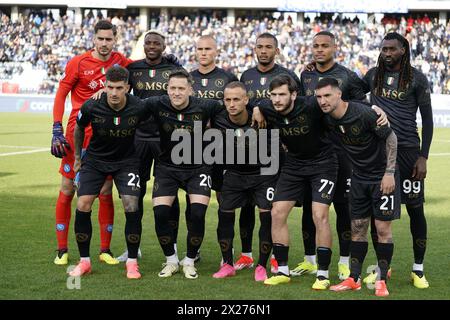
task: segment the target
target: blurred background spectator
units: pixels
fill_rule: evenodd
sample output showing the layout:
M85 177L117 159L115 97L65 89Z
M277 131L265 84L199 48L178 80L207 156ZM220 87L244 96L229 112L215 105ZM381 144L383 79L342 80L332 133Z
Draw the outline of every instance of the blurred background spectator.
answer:
M217 39L219 50L218 65L240 76L245 70L256 65L256 58L253 52L257 35L264 32L274 33L279 41L281 54L278 58L278 62L299 74L307 63L312 60L311 45L314 34L322 30L329 30L335 34L338 44L336 60L362 76L372 67L376 65L382 39L387 32L396 31L406 36L411 46L412 64L419 69L428 77L432 92L450 94L450 70L448 66L450 41L450 22L445 25L439 25L436 19L431 20L427 15L416 19L409 16L398 19L386 15L379 23L361 22L357 17L351 20L346 18L327 19L327 18L306 19L302 28L290 19L269 19L238 18L233 26L229 25L225 18L210 17L182 18L159 16L157 28L166 35L167 52L174 53L188 70L196 69L194 40L202 34L211 34ZM78 26L67 15L56 21L50 14L44 15L31 14L27 16L20 15L18 22L12 23L7 15L1 15L0 34L0 80L9 80L14 75L26 72L26 67L45 73L40 84L29 90L41 93L54 93L68 60L92 47L93 27L97 21L104 17L88 14ZM115 16L109 19L118 27L118 37L117 50L129 56L135 48L142 53L142 47L136 47L136 43L141 35L138 18L129 17L125 19Z

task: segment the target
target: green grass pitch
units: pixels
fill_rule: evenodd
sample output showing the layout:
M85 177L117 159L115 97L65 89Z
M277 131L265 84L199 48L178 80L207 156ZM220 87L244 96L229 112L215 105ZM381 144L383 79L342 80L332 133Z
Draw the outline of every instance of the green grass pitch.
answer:
M99 243L98 223L96 218L97 206L93 208L93 236L91 247L93 273L81 279L79 290L67 288L66 267L53 265L56 246L54 219L54 207L58 192L60 180L58 172L60 161L41 149L49 147L51 138L51 116L13 113L0 113L0 257L1 261L0 284L0 299L226 299L283 299L376 299L372 291L364 287L361 291L348 293L316 292L312 290L313 276L296 277L292 279L291 284L274 287L267 287L253 280L253 270L239 271L235 277L226 279L213 279L212 275L217 269L221 258L219 247L216 241L217 203L213 197L207 215L205 240L202 246L202 261L197 265L200 277L196 280L185 279L181 273L167 279L161 279L157 276L164 258L155 234L150 195L145 198L145 213L143 221L142 259L140 265L143 276L138 282L126 279L123 264L112 266L100 264L97 258ZM402 207L402 220L394 222L394 238L393 279L388 283L391 294L388 299L450 299L449 255L450 199L448 193L450 181L450 129L436 129L428 166L428 174L426 185L426 215L428 219L428 246L425 263L425 272L431 286L426 290L415 289L410 282L410 273L413 257L408 215ZM302 259L303 246L300 237L301 212L297 209L290 215L289 224L291 238L290 251L290 268ZM116 214L111 250L119 255L125 247L123 208L114 190ZM334 232L333 253L330 275L332 284L337 283L337 264L338 256L337 237ZM79 257L73 234L73 213L69 232L70 264L75 264ZM178 245L181 258L185 251L186 227L183 213L181 219ZM376 261L370 244L364 268ZM235 242L236 253L240 253L240 241L237 235ZM257 248L257 223L254 234L254 253ZM335 225L335 215L332 208L330 214L333 230ZM181 206L184 213L184 194L180 193ZM73 210L77 202L73 200Z

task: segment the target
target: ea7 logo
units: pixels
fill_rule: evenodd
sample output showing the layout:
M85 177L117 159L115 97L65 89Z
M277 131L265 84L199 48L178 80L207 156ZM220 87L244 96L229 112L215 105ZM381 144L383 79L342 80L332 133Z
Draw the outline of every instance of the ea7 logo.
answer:
M94 70L86 70L82 73L85 75L93 75L94 74Z

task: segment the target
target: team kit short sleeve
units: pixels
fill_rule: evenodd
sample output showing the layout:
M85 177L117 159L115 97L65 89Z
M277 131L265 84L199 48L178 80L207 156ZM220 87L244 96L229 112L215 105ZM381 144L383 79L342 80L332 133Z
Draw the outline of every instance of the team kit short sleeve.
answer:
M312 189L312 201L330 205L334 196L337 173L337 157L327 136L328 129L325 122L325 116L317 104L315 97L297 97L294 103L294 107L287 115L282 115L275 110L270 100L261 101L258 105L272 129L279 129L280 140L287 149L287 155L280 172L273 201L289 201L302 202L305 193Z
M140 122L148 118L150 111L147 107L146 109L143 101L136 97L127 94L126 98L127 100L125 107L118 111L112 109L107 102L106 94L104 93L98 101L91 99L86 102L82 107L77 118L77 124L81 127L85 128L90 123L94 132L86 153L86 158L93 158L98 161L109 162L117 162L126 161L131 158L135 159L134 138L136 129Z
M341 119L335 119L327 115L330 130L334 131L338 138L343 148L347 153L353 165L353 173L352 180L354 179L369 183L378 183L384 175L386 164L386 154L385 139L391 134L392 130L387 124L381 127L377 126L377 122L378 116L374 110L359 102L353 101L349 102L347 111Z
M269 89L270 83L276 76L284 74L289 75L296 83L299 90L300 88L300 80L297 75L293 72L277 64L275 64L273 68L265 72L261 72L257 67L251 68L245 71L242 75L240 80L246 87L251 104L255 104L262 99L269 99Z
M319 81L324 78L333 78L337 80L342 93L342 99L346 101L353 100L363 100L366 98L364 82L356 73L337 63L335 63L332 68L324 72L321 72L316 69L312 71L305 70L301 75L301 80L300 78L301 86L300 95L307 96L313 96Z
M237 77L233 74L224 70L223 68L216 67L208 73L204 74L199 71L200 70L195 70L190 73L193 79L193 90L194 96L198 98L202 98L218 100L222 100L224 97L224 90L227 84L233 81L238 81Z
M181 68L176 64L172 63L163 57L160 64L154 65L150 65L144 59L133 62L127 68L130 73L129 83L132 90L133 95L143 99L167 94L167 89L169 76L172 71ZM158 127L152 114L149 119L141 123L136 133L136 141L159 141L159 134Z
M179 163L174 163L172 157L172 150L177 146L180 141L172 141L172 135L174 131L181 130L188 134L191 140L194 141L194 129L196 124L200 126L202 136L206 129L209 121L211 119L223 109L222 104L216 100L208 99L202 99L194 97L189 97L189 103L187 107L179 111L173 107L168 96L149 98L145 100L146 108L151 109L159 129L161 140L161 153L157 159L165 165L177 168L189 169L203 167L203 156L195 155L195 144L191 143L191 150L189 159L185 162ZM202 140L201 150L203 150L204 144ZM196 161L199 157L201 161Z
M399 72L386 72L383 79L382 92L378 94L375 87L375 78L376 68L371 68L364 78L366 90L370 90L370 97L371 103L380 107L387 115L391 126L397 136L399 149L420 149L420 142L416 120L417 111L421 103L431 105L430 91L426 77L420 72L413 67L413 80L410 86L405 90L399 90Z

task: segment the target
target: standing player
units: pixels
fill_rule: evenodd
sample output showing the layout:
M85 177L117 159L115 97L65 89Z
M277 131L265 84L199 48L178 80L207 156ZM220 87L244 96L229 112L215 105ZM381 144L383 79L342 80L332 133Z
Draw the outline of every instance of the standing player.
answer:
M260 108L271 127L279 128L281 141L287 149L286 159L282 166L273 201L272 214L272 229L273 251L278 264L278 274L263 282L268 285L276 285L290 282L290 277L288 265L289 239L289 232L287 222L288 215L298 201L302 201L306 186L309 185L312 190L312 206L313 216L317 231L317 247L318 265L317 278L312 288L318 290L326 290L330 284L328 270L331 259L331 231L328 218L329 209L333 196L337 172L337 159L331 144L326 134L327 129L324 123L324 115L320 109L314 97L297 97L297 87L295 81L288 75L279 75L270 82L270 102L260 102Z
M353 168L351 188L351 218L352 232L351 255L351 275L341 283L330 288L334 291L359 290L361 286L360 276L362 267L368 249L367 232L372 215L375 219L379 241L376 248L376 253L381 273L381 279L375 283L375 294L380 297L389 295L386 284L388 270L392 259L394 246L393 242L391 225L392 221L400 217L400 197L399 188L395 188L395 176L396 166L397 144L396 136L388 125L377 126L378 117L376 112L357 102L346 102L341 99L342 95L338 81L333 78L324 78L318 82L316 93L317 100L323 112L329 115L327 119L330 127L339 137L339 141L353 163Z
M170 226L169 220L171 207L180 187L185 189L190 199L191 215L187 238L187 256L184 260L183 269L186 278L191 279L199 278L194 264L195 258L203 240L205 228L205 216L210 197L210 168L204 165L202 159L197 163L191 160L198 156L193 151L185 163L174 163L172 153L177 144L172 138L173 132L186 133L192 139L195 122L200 122L200 134L204 131L213 111L223 109L218 101L190 97L192 93L191 77L185 70L173 71L169 76L168 89L168 96L149 98L153 108L153 113L161 135L161 153L158 162L155 167L155 177L153 193L153 209L155 217L155 228L161 246L167 261L158 276L163 277L169 277L178 272L179 264L178 258L173 246L174 240L173 230ZM189 146L194 151L194 146L192 142Z
M117 30L110 22L102 20L97 23L94 28L94 49L90 50L84 54L75 57L69 61L66 67L65 74L62 79L55 98L53 113L53 124L52 155L62 158L60 170L62 181L59 195L56 206L56 232L58 243L58 253L53 263L59 265L64 265L68 263L68 232L71 213L71 202L74 195L73 181L75 174L73 169L74 159L73 133L79 109L84 102L104 86L105 73L108 68L116 64L126 66L130 61L120 53L112 51L116 41ZM100 226L101 246L100 260L110 264L120 263L113 256L110 249L114 215L114 208L112 197L112 181L108 179L99 194L99 213L98 217ZM70 91L72 110L68 122L65 137L63 133L62 120L64 114L65 100ZM88 125L86 132L83 148L88 146L92 131Z
M106 91L98 101L91 99L84 103L78 115L74 134L75 146L75 159L74 170L78 171L81 165L78 192L78 199L75 222L75 234L80 253L80 263L70 272L70 276L79 276L91 272L91 266L89 250L92 233L91 216L92 205L108 175L112 176L117 187L123 203L126 218L125 235L129 256L126 265L127 277L131 279L137 279L141 277L137 262L137 257L142 228L140 215L138 211L138 199L140 192L139 159L135 152L134 143L134 135L139 122L150 114L151 110L145 107L145 103L138 98L127 94L129 89L128 80L129 73L126 69L119 66L113 66L106 72ZM84 139L86 126L92 124L92 138L81 164L81 151Z
M209 35L204 35L197 40L196 47L196 56L199 68L190 73L193 80L193 95L199 98L213 99L218 101L222 101L224 94L224 88L230 82L238 80L236 76L216 66L217 50L217 44L215 39ZM223 177L223 166L221 165L214 164L212 168L212 189L216 191L217 200L219 201L220 193L222 187ZM189 212L187 209L186 214L186 219L189 220ZM199 252L196 261L200 257ZM188 202L188 196L186 200Z
M209 35L204 35L197 40L196 47L196 56L199 67L198 69L194 70L190 73L193 79L193 94L197 97L218 100L222 100L224 96L224 89L229 82L236 81L238 80L236 76L216 66L217 50L217 44L215 39Z
M250 201L255 201L260 211L259 250L259 258L254 277L256 281L263 281L267 279L266 265L272 248L271 235L271 216L270 209L277 178L277 174L267 175L261 175L261 169L263 165L259 162L253 164L249 162L258 151L257 147L264 143L269 151L271 138L269 134L265 135L266 141L260 141L264 137L251 127L252 119L251 113L246 109L249 101L245 87L241 82L234 81L228 84L225 89L224 96L224 103L226 108L213 119L212 127L223 131L224 144L227 130L233 130L236 137L233 143L232 151L234 155L233 164L226 164L222 167L227 171L223 176L223 185L220 199L219 215L219 222L217 230L218 241L222 252L223 262L219 271L214 274L213 278L223 278L235 275L235 269L233 265L233 246L235 215L235 209L245 206ZM243 164L237 163L238 153L244 153L245 159ZM224 147L224 160L230 150Z
M187 238L187 256L184 260L183 271L186 278L191 279L198 279L198 274L194 264L194 260L203 240L205 229L205 216L210 197L211 180L209 167L204 164L202 158L203 148L202 141L194 142L194 131L196 136L203 135L208 122L212 117L223 109L222 104L214 100L192 97L192 82L190 74L181 69L173 72L169 75L168 90L168 96L147 98L147 103L151 105L161 136L161 154L155 168L155 179L153 191L153 208L155 216L155 227L158 238L166 259L164 267L159 274L160 277L170 277L179 270L179 262L173 246L173 230L169 225L170 208L177 194L179 187L185 189L190 199L191 215ZM182 137L181 142L176 142L176 137Z
M342 93L342 99L346 101L353 100L365 100L366 96L363 82L356 74L345 67L335 62L334 58L337 47L334 35L327 31L323 31L316 34L313 39L312 51L315 64L314 70L301 72L301 80L300 95L307 96L312 96L319 80L325 77L331 77L337 79ZM350 235L351 231L348 193L350 188L351 164L344 151L338 144L334 144L339 166L335 192L333 200L333 203L336 214L336 227L338 236L340 252L340 257L338 265L338 276L342 281L350 275L349 263L350 243L351 242ZM294 276L309 273L316 273L317 269L316 258L315 253L316 249L315 242L315 228L312 216L310 192L307 192L303 204L302 227L302 233L305 252L305 256L304 261L298 264L290 273ZM331 132L331 140L337 139L336 135Z
M246 70L242 75L240 81L243 82L247 89L251 104L255 104L262 99L269 99L269 85L273 78L281 74L287 74L296 82L298 89L300 86L300 81L296 75L291 71L275 63L275 58L280 52L278 46L278 41L276 37L269 33L263 33L257 37L255 51L258 62L257 66ZM241 209L240 222L242 245L242 255L235 264L237 269L248 268L253 267L252 248L252 239L255 222L254 206L247 206ZM273 274L277 272L276 260L272 257L271 261Z
M167 57L162 55L166 48L165 41L165 37L157 31L151 30L144 36L144 47L145 59L139 60L132 63L127 67L130 73L130 84L133 94L142 99L154 96L158 96L167 94L167 83L170 72L182 66ZM140 164L141 194L139 198L139 214L143 217L143 202L147 189L147 183L150 179L150 175L152 164L157 158L160 152L160 137L158 127L152 115L149 119L140 124L136 132L135 141L135 145L136 151L140 159ZM172 207L170 222L174 230L175 240L175 248L176 246L176 236L178 232L179 208L178 197ZM126 261L128 252L124 252L118 259L120 261Z
M418 288L428 288L429 284L424 275L423 262L426 248L427 232L427 226L424 211L424 181L427 171L427 161L433 133L433 122L429 83L425 75L410 65L410 49L408 41L401 35L395 32L386 34L383 41L377 67L370 69L364 78L366 88L371 94L371 102L379 106L386 112L392 128L398 137L398 155L397 159L400 171L402 203L406 205L407 212L410 217L410 228L413 240L414 262L411 275L414 286ZM419 109L422 117L422 141L420 145L416 120L417 109ZM363 282L373 282L377 277L376 273L368 276ZM374 246L377 246L376 234L372 231Z

